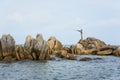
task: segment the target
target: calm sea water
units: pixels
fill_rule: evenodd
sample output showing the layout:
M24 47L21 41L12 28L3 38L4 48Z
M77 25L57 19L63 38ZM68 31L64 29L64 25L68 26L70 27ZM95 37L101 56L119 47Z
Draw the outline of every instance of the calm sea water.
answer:
M120 57L108 56L103 56L85 55L81 55L83 56L79 56L78 59L84 57L93 57L102 58L102 60L98 60L84 61L75 60L75 61L70 60L66 60L62 59L63 60L49 61L44 62L34 61L28 61L30 60L25 61L21 61L9 63L5 63L1 62L0 65L0 80L120 80Z

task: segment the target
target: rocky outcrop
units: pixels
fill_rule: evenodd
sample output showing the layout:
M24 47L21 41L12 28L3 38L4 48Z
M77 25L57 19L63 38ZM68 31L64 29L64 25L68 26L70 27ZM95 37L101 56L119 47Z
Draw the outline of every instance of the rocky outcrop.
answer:
M15 41L13 37L9 34L7 35L3 35L0 42L1 42L1 50L2 54L0 55L4 58L2 59L9 61L13 59L14 57L15 59Z
M37 34L36 37L37 38L33 38L29 35L27 36L25 40L25 44L23 46L21 45L15 45L15 41L13 37L12 36L8 34L9 35L3 35L1 39L0 40L0 60L10 61L17 60L31 59L32 60L45 60L49 59L52 60L55 58L50 56L52 55L49 54L54 53L55 53L55 54L60 52L61 51L63 47L60 41L58 40L54 37L52 37L47 41L44 40L42 35L41 34Z
M98 39L91 37L86 38L88 39L82 40L79 42L78 43L82 44L85 49L94 49L92 48L97 49L98 49L102 47L106 46L105 42L102 41Z
M26 59L26 55L24 51L24 49L22 45L16 45L15 48L16 59L18 60L22 60Z
M15 42L14 38L9 34L7 35L2 35L2 37L0 39L0 60L10 61L17 60L22 60L26 59L35 60L55 60L56 57L58 57L71 60L76 60L76 55L83 55L81 54L87 55L91 54L98 55L111 55L120 56L120 48L116 46L108 45L104 44L106 43L100 40L95 38L89 37L88 38L84 40L80 40L77 44L73 45L72 45L69 47L63 47L62 43L54 37L50 37L47 42L44 40L42 34L38 34L37 33L36 38L33 38L29 35L27 36L25 40L25 44L23 45L16 45ZM84 58L80 60L82 61L87 60L91 60L90 58ZM91 59L93 60L95 59Z
M49 52L49 47L47 43L43 38L41 34L37 34L36 39L30 38L32 37L28 35L26 38L26 40L24 46L25 51L28 59L37 60L46 60L48 56Z
M97 54L98 55L112 55L112 50L106 50L102 51L98 51Z
M61 42L54 37L50 37L48 40L48 44L50 49L50 54L57 54L61 49L62 51L63 46Z
M71 53L78 54L83 54L84 50L83 52L84 49L83 46L79 43L75 44L77 45L71 45L70 48L71 49Z
M106 46L105 42L102 41L98 39L90 37L88 37L88 38L84 40L80 40L77 44L73 45L71 45L70 50L71 48L71 53L78 54L97 54L98 49L102 48L102 47Z
M112 53L116 56L120 56L120 47L119 47Z
M113 55L113 53L117 48L117 46L107 45L98 49L97 55Z
M62 58L72 60L76 60L76 56L73 54L69 53L65 50L61 50L57 55L56 53L56 56Z

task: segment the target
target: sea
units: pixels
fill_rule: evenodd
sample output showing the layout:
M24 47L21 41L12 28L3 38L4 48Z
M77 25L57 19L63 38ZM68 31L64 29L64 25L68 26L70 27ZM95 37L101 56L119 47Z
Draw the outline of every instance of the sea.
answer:
M50 61L52 60L44 61L35 61L27 60L11 62L0 62L0 80L120 80L120 57L112 56L106 56L88 55L79 55L78 57L77 55L77 60L69 60L58 58L56 56L56 60ZM84 61L80 61L81 58L85 58L83 57L96 58L102 58L97 60Z
M81 55L77 57L79 59L77 60L71 60L59 59L51 61L42 61L44 62L36 61L32 61L28 60L12 62L0 62L0 80L120 80L120 57L110 56L105 56L87 55ZM83 61L79 61L80 58L84 58L83 57L99 58L103 58L101 60L97 60Z

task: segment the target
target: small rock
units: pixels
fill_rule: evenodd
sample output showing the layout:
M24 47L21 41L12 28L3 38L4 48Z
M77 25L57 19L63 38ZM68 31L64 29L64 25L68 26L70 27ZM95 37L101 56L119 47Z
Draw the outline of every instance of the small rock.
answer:
M49 55L48 60L55 60L55 56L51 55Z
M84 57L85 58L81 58L80 61L85 61L96 60L101 60L103 58L96 58Z
M80 61L89 61L93 59L89 57L83 57L85 58L81 58Z
M66 59L72 60L76 60L76 58L74 54L72 54L68 53L68 58Z

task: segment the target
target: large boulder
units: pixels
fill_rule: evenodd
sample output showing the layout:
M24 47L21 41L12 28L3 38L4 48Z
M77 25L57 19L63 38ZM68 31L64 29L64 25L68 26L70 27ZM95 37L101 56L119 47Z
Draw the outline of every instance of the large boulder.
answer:
M32 36L27 36L26 39L26 41L24 45L25 51L29 59L36 60L46 60L48 56L49 51L49 47L47 43L43 38L41 34L37 34L36 39L32 38L30 37Z
M119 47L112 53L116 56L120 56L120 47Z
M66 50L61 50L61 54L60 57L63 58L67 58L68 56L68 54Z
M76 56L73 54L68 53L67 55L68 55L67 59L72 60L76 60Z
M41 52L39 56L39 60L46 60L49 54L48 53L49 48L46 41L44 41L41 47L40 53Z
M98 49L97 55L110 55L114 54L114 52L118 47L117 46L107 45L105 46L104 46Z
M112 50L108 49L110 50L99 51L98 50L97 55L112 55L113 51L112 53Z
M50 37L47 42L48 42L48 43L50 50L51 54L55 53L56 51L60 51L63 47L62 43L54 37Z
M70 48L65 46L65 48L64 46L62 50L65 50L69 53L71 53L71 49Z
M26 59L26 55L24 51L24 49L22 45L16 45L15 47L16 59L18 60L22 60Z
M102 58L97 57L97 58L85 57L84 57L79 60L81 61L86 61L97 60L102 60Z
M73 45L70 46L71 52L71 53L78 54L97 54L97 51L101 48L107 45L102 41L98 39L92 37L88 37L88 38L84 40L80 40L77 44Z
M9 60L15 57L15 41L13 37L9 34L7 35L3 35L1 39L1 45L3 58L8 57L6 56L11 56L12 58L9 57L8 61ZM5 60L6 60L6 59L5 58Z
M117 46L107 45L98 49L101 51L108 50L109 49L113 51L117 49L118 47Z
M88 55L91 54L97 54L98 50L96 49L90 49L86 50L82 50L82 54Z
M69 53L77 54L82 52L78 49L79 51L76 50L76 45L72 45L70 46L71 52Z
M29 49L31 46L31 42L32 38L29 34L26 38L24 46L25 49Z
M25 55L26 53L26 58L29 59L33 60L32 53L33 43L32 45L33 41L32 43L32 37L29 35L28 35L25 40L24 49Z
M82 45L80 43L76 43L78 44L72 45L70 46L71 52L69 53L76 54L83 54L84 49Z

